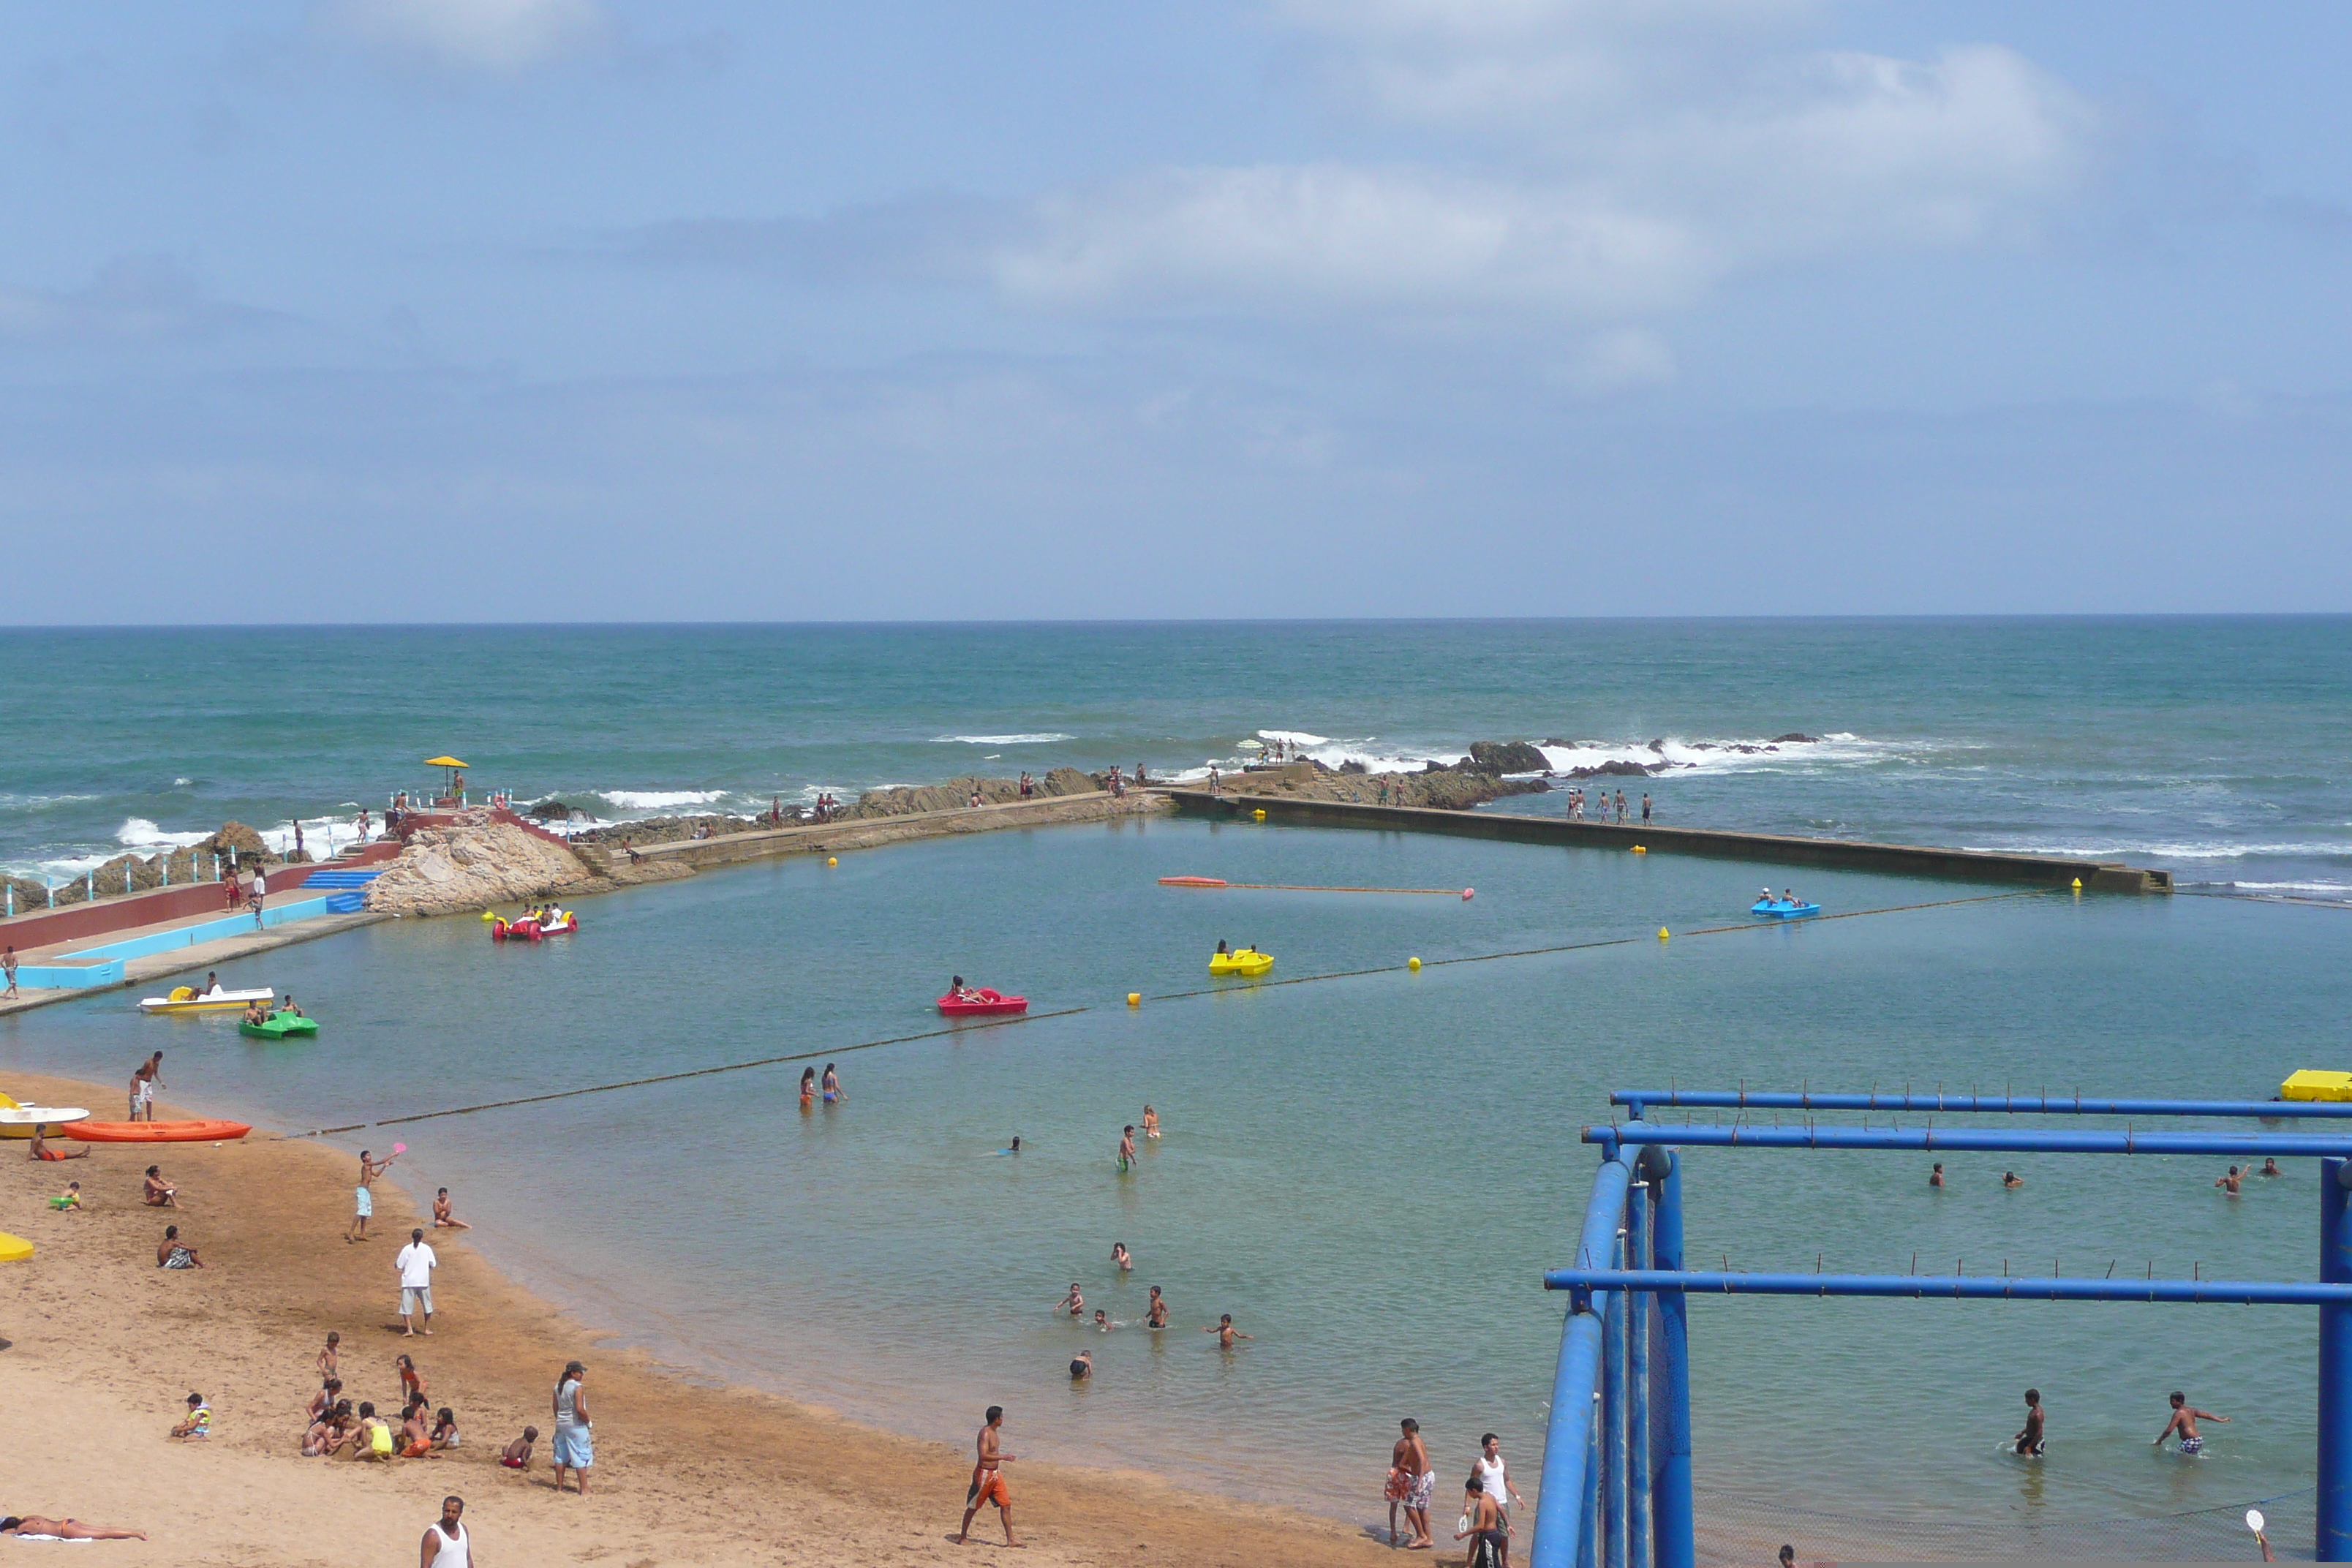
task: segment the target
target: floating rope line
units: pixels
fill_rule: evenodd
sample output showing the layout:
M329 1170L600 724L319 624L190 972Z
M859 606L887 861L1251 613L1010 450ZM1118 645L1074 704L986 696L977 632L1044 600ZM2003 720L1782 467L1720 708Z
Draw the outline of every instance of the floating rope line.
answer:
M1096 1009L1091 1005L968 1024L811 1051L791 1053L631 1079L283 1134L280 1141L306 1139L509 1108L854 1053L874 1048L1080 1015ZM1649 937L1628 937L1426 961L1423 967L1472 963L1647 943ZM2035 896L2058 889L2034 889L1812 917L1807 921L1853 918ZM1253 990L1396 973L1399 966L1393 964L1249 983ZM1213 986L1153 995L1150 1001L1171 1001L1225 994L1235 986ZM1690 936L1782 928L1780 924L1749 923L1707 928L1683 933Z
M1030 1014L812 1051L783 1055L455 1108L410 1114L283 1135L281 1142L479 1112L794 1062L813 1060L894 1045L962 1035L1037 1020L1064 1017L1094 1010L1088 1005L1039 1014Z
M1455 896L1467 900L1474 889L1451 888L1384 888L1235 883L1212 878L1180 876L1158 878L1159 885L1200 889L1262 890L1289 890L1337 893L1415 894Z

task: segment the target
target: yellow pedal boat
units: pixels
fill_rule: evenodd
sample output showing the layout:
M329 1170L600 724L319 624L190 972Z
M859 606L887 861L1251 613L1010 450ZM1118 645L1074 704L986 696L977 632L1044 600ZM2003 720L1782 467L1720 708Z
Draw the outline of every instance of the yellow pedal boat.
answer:
M1269 972L1276 963L1273 956L1249 947L1232 952L1213 953L1210 961L1209 971L1212 975L1261 976Z
M241 1011L253 1002L268 1003L275 999L272 988L201 992L190 986L178 986L166 996L144 998L139 1005L141 1011L150 1014L173 1014L231 1010Z

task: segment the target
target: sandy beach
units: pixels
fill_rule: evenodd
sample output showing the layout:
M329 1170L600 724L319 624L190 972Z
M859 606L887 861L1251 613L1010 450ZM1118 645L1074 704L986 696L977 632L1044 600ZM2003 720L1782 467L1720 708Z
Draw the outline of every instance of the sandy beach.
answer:
M667 1373L638 1353L602 1352L577 1322L508 1281L454 1232L427 1233L440 1255L434 1336L402 1339L393 1257L415 1220L399 1190L380 1183L371 1241L347 1244L352 1159L258 1131L240 1144L93 1145L90 1158L37 1164L19 1142L0 1145L0 1227L36 1242L35 1258L0 1267L0 1405L20 1416L0 1426L1 1507L145 1531L150 1540L61 1548L10 1544L10 1559L55 1549L100 1562L278 1565L410 1563L445 1494L464 1495L479 1561L494 1563L803 1563L864 1548L953 1559L1003 1552L993 1515L974 1521L974 1545L954 1545L970 1458L751 1390L707 1386ZM1368 1563L1388 1549L1340 1522L1177 1489L1149 1476L1016 1464L1008 1468L1025 1563ZM317 1384L314 1363L328 1331L341 1331L346 1396L397 1405L396 1353L415 1353L436 1406L454 1406L466 1439L461 1451L381 1467L299 1457L302 1409ZM598 1457L588 1499L554 1491L547 1464L548 1401L556 1372L573 1357L589 1363ZM105 1107L117 1100L111 1088L17 1073L4 1086L20 1100ZM165 1224L176 1222L208 1266L201 1271L159 1270L153 1251ZM166 1436L192 1390L210 1398L215 1436L200 1445ZM496 1452L528 1422L543 1433L530 1473L501 1470ZM180 1188L177 1214L141 1204L140 1173L152 1161ZM89 1212L59 1215L44 1201L79 1179ZM1006 1447L1022 1451L1019 1410L1008 1411ZM1367 1455L1368 1489L1376 1500L1381 1455Z

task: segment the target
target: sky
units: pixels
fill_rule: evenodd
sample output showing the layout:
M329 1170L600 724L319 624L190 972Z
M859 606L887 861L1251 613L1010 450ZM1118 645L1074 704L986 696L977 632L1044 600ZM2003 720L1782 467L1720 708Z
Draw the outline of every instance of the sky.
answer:
M2352 611L2352 7L2135 0L1282 0L824 6L610 0L321 0L315 4L19 7L0 60L0 557L16 624Z

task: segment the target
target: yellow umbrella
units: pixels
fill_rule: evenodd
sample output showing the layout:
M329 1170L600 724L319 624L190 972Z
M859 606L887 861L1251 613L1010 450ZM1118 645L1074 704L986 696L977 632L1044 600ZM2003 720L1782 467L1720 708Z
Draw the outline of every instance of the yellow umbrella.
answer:
M446 787L446 794L453 799L457 796L457 778L459 772L470 764L448 755L444 755L425 760L425 765L443 767L451 771Z

